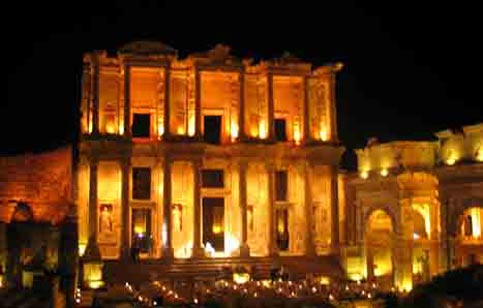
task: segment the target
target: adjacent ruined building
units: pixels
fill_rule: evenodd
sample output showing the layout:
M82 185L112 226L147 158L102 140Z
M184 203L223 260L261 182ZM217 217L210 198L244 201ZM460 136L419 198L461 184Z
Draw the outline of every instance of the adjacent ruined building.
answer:
M431 277L446 270L483 262L482 220L483 214L483 124L462 127L457 130L447 130L436 133L437 141L398 141L383 143L372 140L365 148L356 150L358 161L358 174L348 174L342 175L343 200L341 206L346 209L343 214L343 262L348 276L354 279L369 278L396 284L399 288L410 290L414 283L425 281Z

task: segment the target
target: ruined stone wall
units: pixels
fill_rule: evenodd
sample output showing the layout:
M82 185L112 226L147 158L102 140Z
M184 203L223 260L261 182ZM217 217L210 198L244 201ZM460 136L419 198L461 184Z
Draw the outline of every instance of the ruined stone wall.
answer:
M73 171L72 151L71 146L44 153L36 154L24 154L16 156L6 157L0 157L0 221L8 223L11 219L15 208L18 202L24 202L32 209L34 221L57 223L61 221L65 216L68 210L69 204L73 204L72 169Z

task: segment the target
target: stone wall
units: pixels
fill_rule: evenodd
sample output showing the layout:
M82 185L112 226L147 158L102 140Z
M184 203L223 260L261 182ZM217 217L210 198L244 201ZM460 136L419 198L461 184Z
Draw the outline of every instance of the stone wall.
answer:
M36 154L31 153L7 157L0 157L0 221L9 223L12 217L17 203L21 202L25 203L32 209L34 221L43 222L58 223L64 218L67 213L69 205L73 203L73 188L72 175L73 169L72 152L72 148L70 146L48 152Z

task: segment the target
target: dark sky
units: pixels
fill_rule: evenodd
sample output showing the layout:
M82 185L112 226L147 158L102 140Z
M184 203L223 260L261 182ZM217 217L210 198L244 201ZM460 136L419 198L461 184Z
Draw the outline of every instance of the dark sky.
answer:
M481 47L481 22L477 14L481 10L458 1L447 4L441 1L428 4L406 1L391 1L371 6L366 3L324 4L337 1L279 1L267 4L262 1L224 2L202 1L183 2L143 1L119 2L97 1L62 2L55 4L45 1L29 4L19 1L5 12L13 20L4 25L4 64L7 68L8 96L0 104L0 153L7 153L46 149L75 140L77 124L82 53L94 49L113 49L131 40L142 39L158 39L179 50L182 55L190 52L207 50L219 42L231 45L235 54L260 58L279 56L286 50L317 65L327 62L341 61L346 65L338 77L337 99L339 134L346 147L351 149L364 146L368 137L377 136L382 140L431 138L433 131L481 122Z

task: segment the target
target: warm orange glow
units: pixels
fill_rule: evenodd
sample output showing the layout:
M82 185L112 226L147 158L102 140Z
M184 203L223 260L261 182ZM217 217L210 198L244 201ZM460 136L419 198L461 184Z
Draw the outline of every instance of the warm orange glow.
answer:
M239 134L239 129L238 124L234 121L232 121L231 126L230 132L231 140L233 143L238 138Z
M300 125L297 121L294 125L294 128L293 137L296 144L299 145L301 141L301 132Z
M261 119L259 123L259 138L264 139L268 138L267 137L267 132L266 121L263 119Z
M226 233L225 248L225 256L228 257L230 256L239 249L240 245L239 241L234 235L229 232Z
M83 256L86 248L86 244L83 244L79 243L78 248L79 256Z
M115 124L112 122L110 121L106 123L106 132L110 134L114 134L116 131Z
M164 122L158 122L158 136L160 137L164 135Z
M185 133L185 128L182 126L178 126L177 130L177 134L180 135L184 135Z
M446 164L449 165L454 165L456 162L456 160L453 156L452 158L448 158L446 161Z
M250 276L249 273L233 273L233 281L238 284L243 284L249 281L250 280Z
M474 207L469 209L469 212L471 216L472 220L472 234L473 238L480 238L481 236L481 215L482 209L480 208Z
M124 135L124 122L121 122L119 126L119 133L120 135Z
M280 233L284 233L285 231L285 225L283 219L280 218L277 223L277 231Z
M84 282L86 283L89 288L96 289L101 287L104 286L102 271L103 264L100 262L88 262L83 264L84 277L83 278Z
M477 151L476 160L482 162L483 162L483 148L480 146Z
M381 176L386 177L389 173L387 169L385 168L380 171Z
M369 175L368 171L363 171L360 173L360 177L363 179L367 179Z
M212 228L212 232L215 234L221 234L223 231L222 227L219 225L213 225Z
M326 126L323 124L322 124L319 131L319 136L320 140L325 141L329 140L328 139L328 134Z
M195 134L195 118L194 113L190 113L189 117L188 118L188 135L190 136L194 136Z

